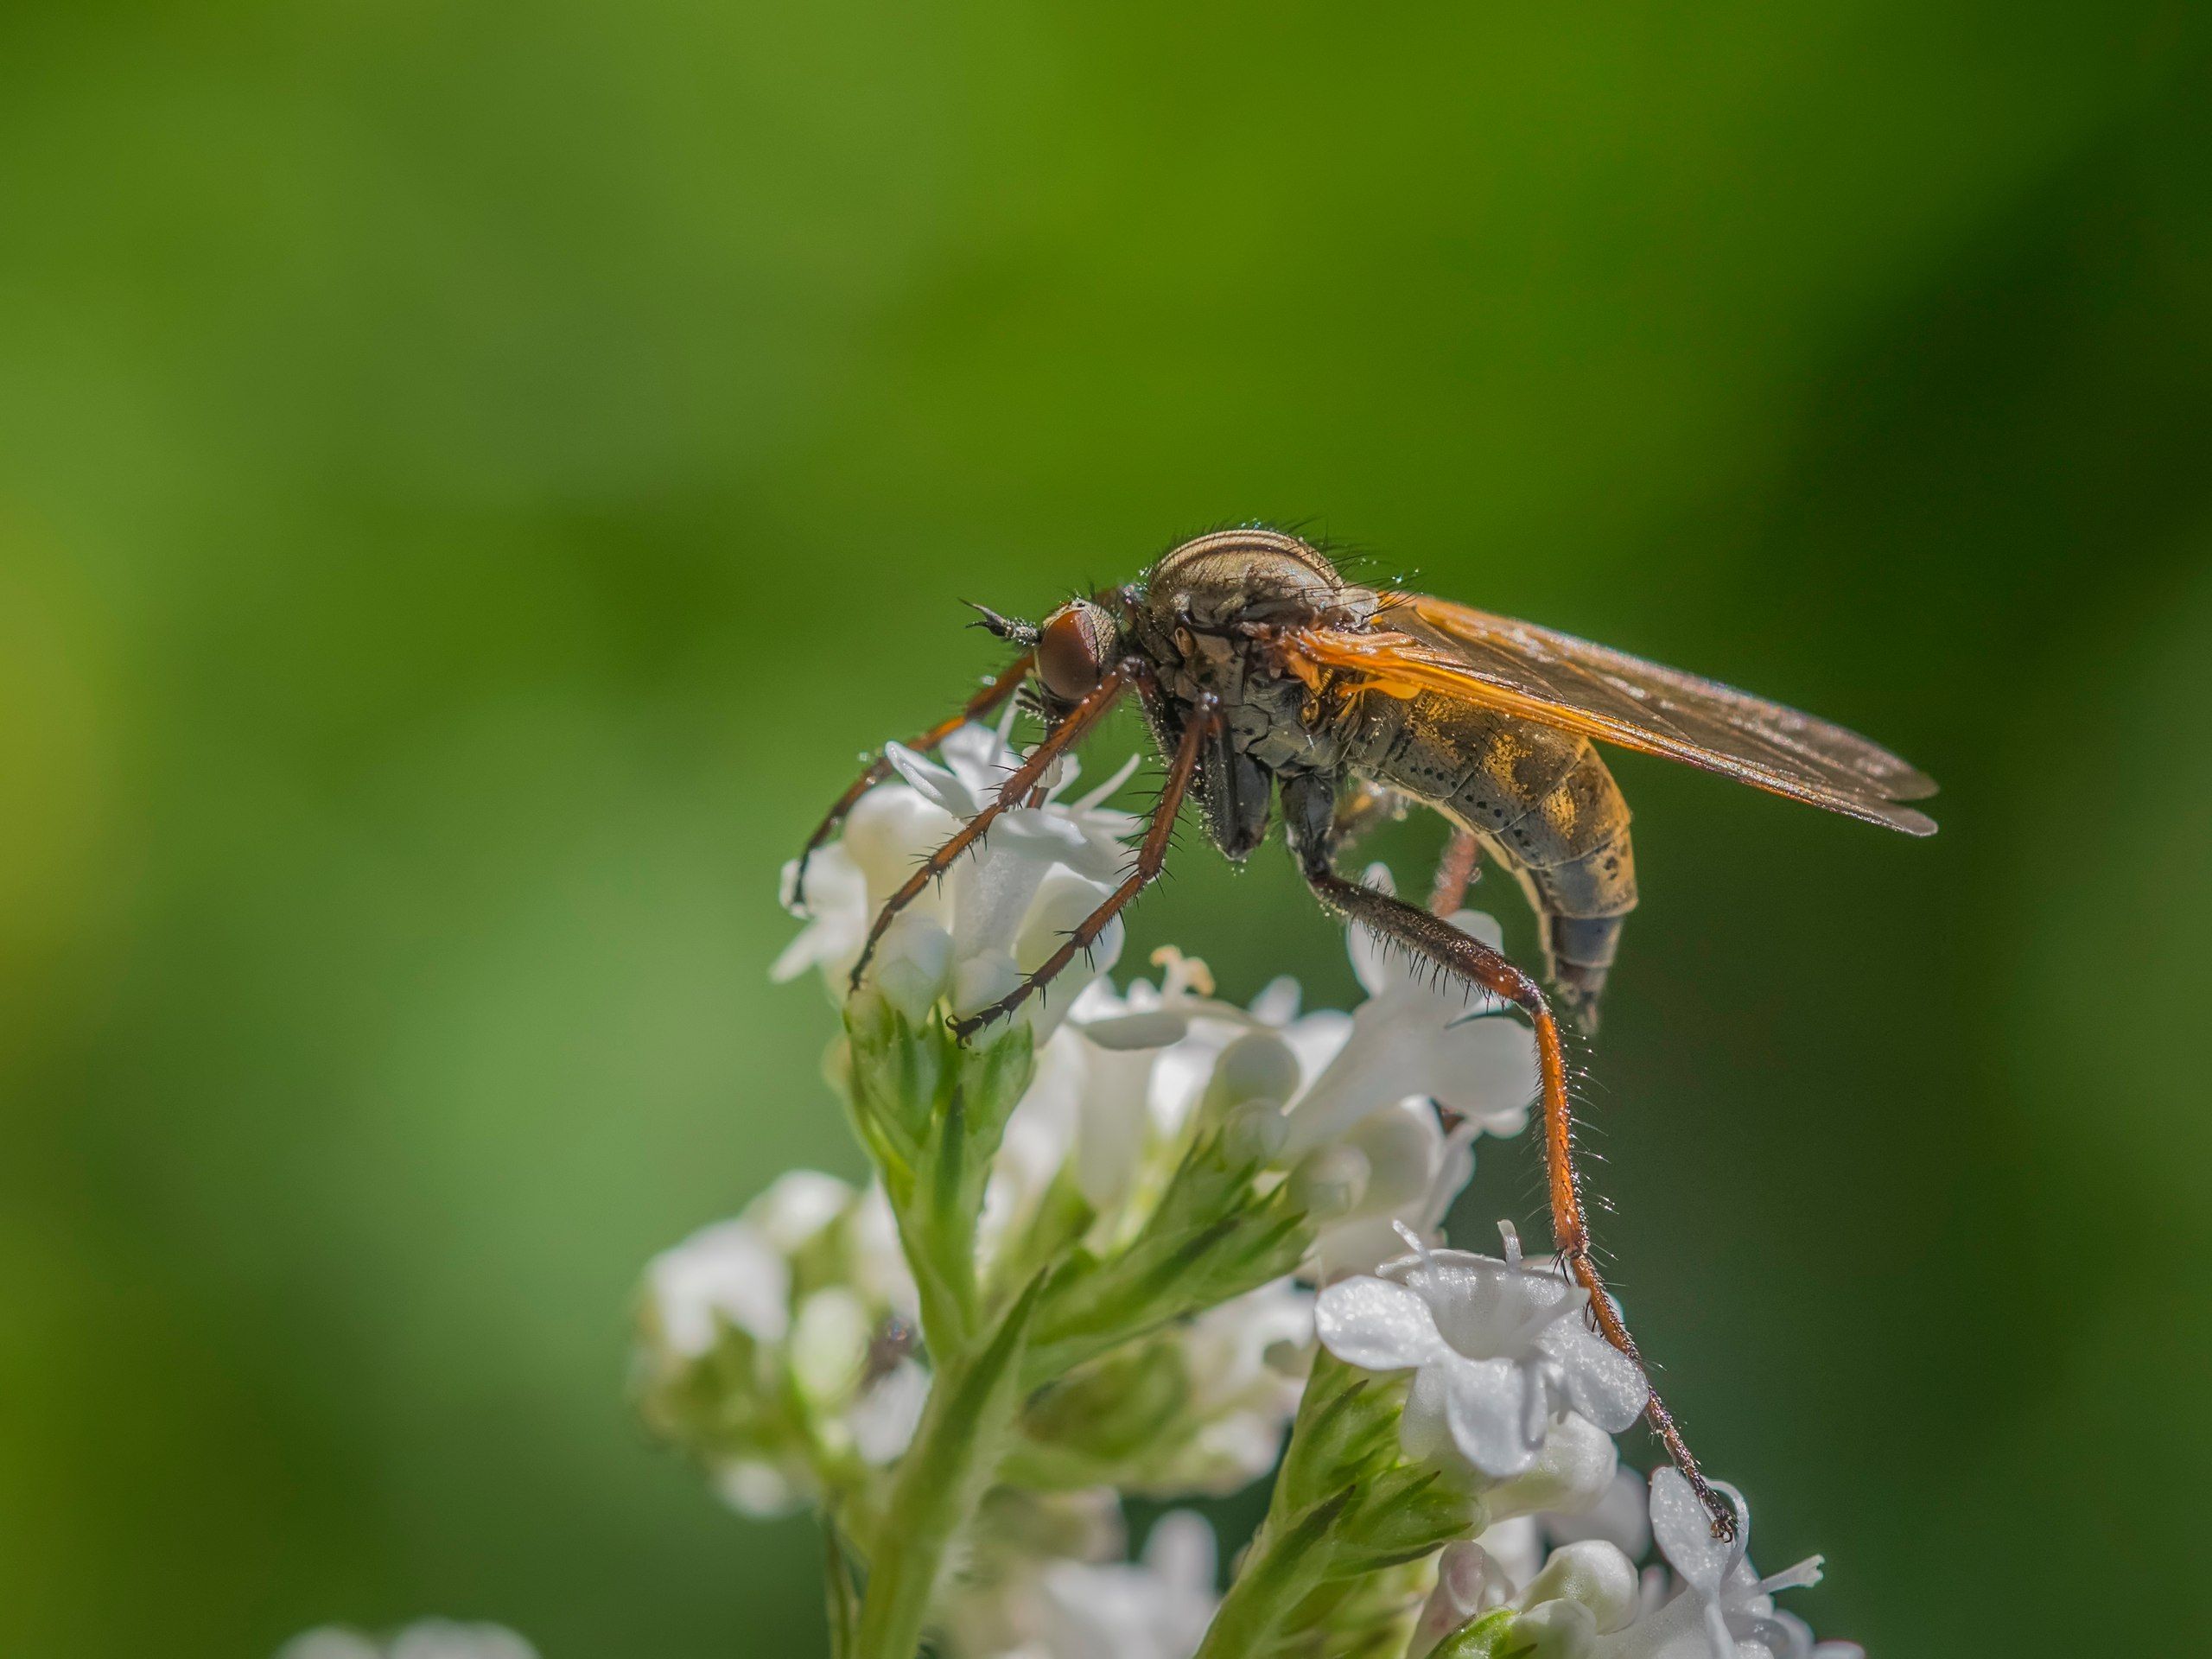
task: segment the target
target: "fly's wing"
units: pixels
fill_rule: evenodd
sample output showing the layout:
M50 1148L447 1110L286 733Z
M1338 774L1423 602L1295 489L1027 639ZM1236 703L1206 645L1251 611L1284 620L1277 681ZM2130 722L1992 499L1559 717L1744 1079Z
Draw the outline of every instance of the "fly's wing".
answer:
M1937 826L1925 814L1898 804L1934 794L1936 783L1897 756L1843 728L1724 685L1548 629L1421 594L1387 594L1370 629L1299 629L1282 638L1292 667L1312 678L1325 670L1356 688L1406 697L1423 690L1467 699L1588 738L1682 761L1786 797L1916 836L1932 835Z

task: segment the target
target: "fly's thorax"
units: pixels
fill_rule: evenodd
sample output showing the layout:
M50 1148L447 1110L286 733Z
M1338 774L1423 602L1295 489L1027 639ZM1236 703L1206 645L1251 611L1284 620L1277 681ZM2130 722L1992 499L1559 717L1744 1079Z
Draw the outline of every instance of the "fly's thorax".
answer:
M1156 626L1216 629L1243 624L1350 623L1372 615L1376 599L1370 591L1346 584L1324 554L1294 536L1260 528L1219 531L1185 543L1161 558L1144 578L1145 608Z
M1154 664L1167 696L1186 706L1210 694L1219 701L1234 748L1268 771L1330 768L1337 760L1333 741L1310 723L1312 693L1282 667L1268 639L1282 628L1310 624L1346 626L1370 617L1377 602L1372 591L1344 583L1325 555L1296 537L1274 531L1249 529L1218 532L1186 542L1165 556L1147 573L1129 620L1132 639Z
M1336 765L1337 747L1329 731L1309 725L1313 697L1305 684L1282 668L1267 641L1233 629L1216 630L1181 625L1160 635L1139 634L1141 645L1154 664L1166 698L1180 710L1188 710L1209 695L1218 703L1230 746L1271 772L1289 769L1325 769Z

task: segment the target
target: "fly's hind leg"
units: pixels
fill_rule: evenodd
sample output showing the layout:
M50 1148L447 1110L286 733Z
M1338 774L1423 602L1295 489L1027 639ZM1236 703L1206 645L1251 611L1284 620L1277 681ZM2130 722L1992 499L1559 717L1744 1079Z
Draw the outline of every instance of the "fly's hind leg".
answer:
M1432 912L1344 878L1334 869L1321 815L1312 798L1296 800L1287 788L1284 806L1293 849L1308 884L1326 908L1405 946L1455 977L1516 1004L1532 1023L1537 1047L1551 1216L1555 1247L1573 1278L1590 1294L1590 1313L1605 1339L1643 1370L1637 1346L1608 1295L1595 1264L1574 1152L1573 1122L1559 1024L1539 983L1511 961ZM1709 1513L1715 1538L1733 1538L1737 1528L1733 1510L1706 1481L1672 1414L1655 1387L1645 1408L1646 1419Z

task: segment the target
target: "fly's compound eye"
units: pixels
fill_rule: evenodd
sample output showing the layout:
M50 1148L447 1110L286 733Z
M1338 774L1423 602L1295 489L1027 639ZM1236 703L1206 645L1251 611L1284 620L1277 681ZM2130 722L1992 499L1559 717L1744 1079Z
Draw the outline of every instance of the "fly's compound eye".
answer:
M1054 613L1041 625L1036 647L1036 671L1047 693L1064 702L1077 702L1096 689L1104 676L1116 633L1112 622L1097 606L1079 600Z

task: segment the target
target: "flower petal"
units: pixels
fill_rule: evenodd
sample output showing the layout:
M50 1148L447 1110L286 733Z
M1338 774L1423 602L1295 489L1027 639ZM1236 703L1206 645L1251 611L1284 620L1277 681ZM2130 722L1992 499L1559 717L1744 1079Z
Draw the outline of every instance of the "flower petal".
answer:
M1649 1381L1637 1363L1590 1332L1575 1325L1554 1325L1539 1338L1539 1344L1562 1363L1567 1401L1573 1408L1612 1434L1630 1427L1643 1410L1651 1394Z
M1369 1276L1344 1280L1321 1291L1316 1304L1316 1330L1324 1345L1339 1359L1368 1370L1397 1370L1420 1366L1445 1352L1427 1306L1420 1296L1402 1286Z
M1400 1419L1400 1444L1408 1459L1420 1463L1445 1463L1457 1458L1447 1419L1445 1380L1440 1368L1430 1367L1417 1372Z
M1650 1479L1650 1516L1653 1535L1662 1554L1689 1587L1707 1598L1718 1598L1724 1580L1737 1557L1738 1546L1713 1538L1709 1515L1688 1480L1679 1471L1668 1466L1656 1471Z
M1071 1022L1084 1038L1102 1048L1118 1051L1147 1050L1166 1047L1181 1040L1188 1033L1190 1022L1186 1014L1174 1007L1160 1007L1094 1020L1075 1019Z
M885 756L903 781L935 805L964 821L974 817L982 806L981 799L956 772L935 764L896 741L886 745Z
M1447 1420L1455 1446L1465 1458L1484 1473L1498 1478L1518 1474L1534 1464L1541 1440L1532 1445L1524 1431L1525 1376L1522 1369L1504 1359L1471 1360L1448 1351L1433 1363L1443 1372Z

